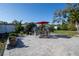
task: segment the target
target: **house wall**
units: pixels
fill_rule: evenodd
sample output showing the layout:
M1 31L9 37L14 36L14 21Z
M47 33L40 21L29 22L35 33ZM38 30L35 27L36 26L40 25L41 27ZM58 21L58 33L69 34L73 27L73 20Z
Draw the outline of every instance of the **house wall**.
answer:
M0 33L4 33L8 32L6 33L13 32L15 31L15 25L10 24L12 25L8 24L0 24Z
M58 27L59 26L54 26L54 30L55 28L57 31Z

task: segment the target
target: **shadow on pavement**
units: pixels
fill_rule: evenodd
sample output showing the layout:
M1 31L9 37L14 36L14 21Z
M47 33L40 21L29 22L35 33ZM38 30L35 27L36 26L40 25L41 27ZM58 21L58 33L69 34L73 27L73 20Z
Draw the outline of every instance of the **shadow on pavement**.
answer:
M7 45L7 48L8 50L16 48L22 48L26 47L24 48L30 47L25 45L24 44L21 39L17 39L16 44L16 46L10 46L10 44Z
M17 39L16 46L16 48L20 48L25 47L26 48L30 46L23 45L25 44L19 39Z
M55 39L62 38L66 38L67 39L72 38L66 35L58 35L56 34L54 35L42 36L38 38L50 38L48 39L52 38Z
M61 38L68 38L66 39L70 38L72 38L66 35L49 35L48 38L52 38L56 39Z

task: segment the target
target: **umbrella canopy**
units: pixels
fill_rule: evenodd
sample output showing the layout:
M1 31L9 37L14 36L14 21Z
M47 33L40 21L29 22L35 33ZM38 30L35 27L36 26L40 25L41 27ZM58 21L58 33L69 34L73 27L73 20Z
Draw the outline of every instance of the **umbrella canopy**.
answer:
M38 22L35 24L48 24L50 22L44 21L40 21L42 22Z

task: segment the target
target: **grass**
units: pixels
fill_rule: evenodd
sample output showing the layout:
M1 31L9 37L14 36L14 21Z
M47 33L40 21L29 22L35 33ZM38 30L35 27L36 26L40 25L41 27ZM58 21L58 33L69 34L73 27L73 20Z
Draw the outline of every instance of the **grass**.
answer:
M53 33L64 35L70 36L71 37L76 35L78 33L76 31L72 31L62 30L55 30Z

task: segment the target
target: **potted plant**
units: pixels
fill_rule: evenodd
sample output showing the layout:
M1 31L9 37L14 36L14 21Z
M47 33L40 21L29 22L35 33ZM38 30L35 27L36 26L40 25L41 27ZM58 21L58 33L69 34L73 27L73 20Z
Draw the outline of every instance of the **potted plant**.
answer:
M24 36L24 33L21 31L20 30L19 36Z
M11 47L15 47L16 45L16 33L10 33L9 36L9 44Z

